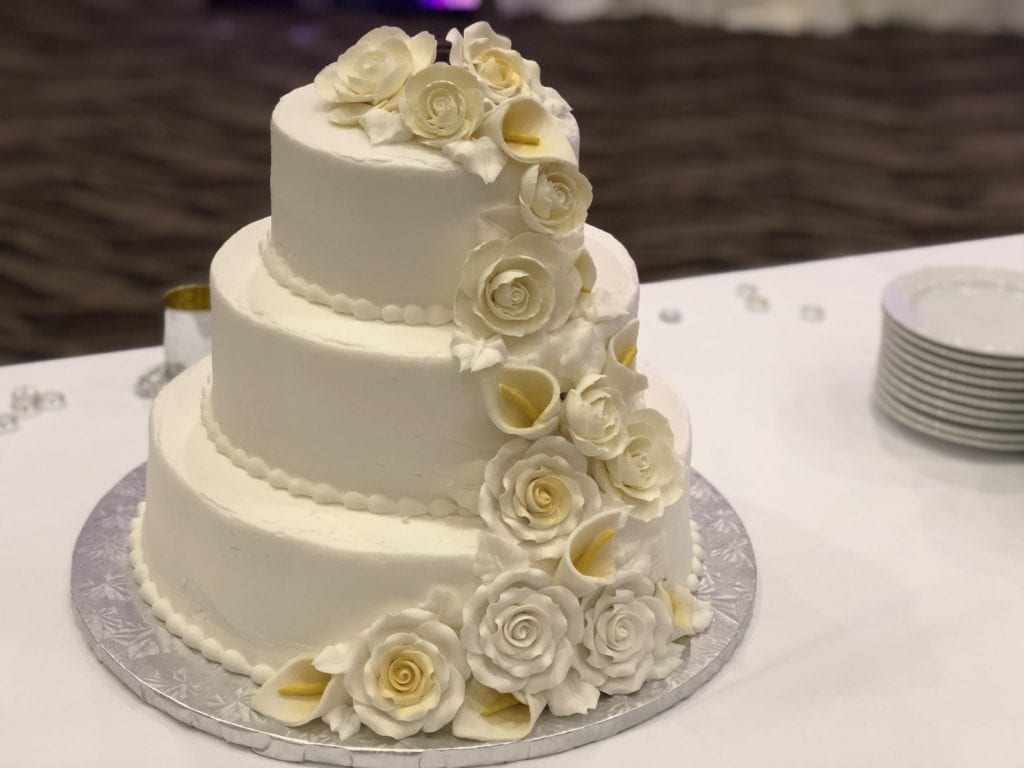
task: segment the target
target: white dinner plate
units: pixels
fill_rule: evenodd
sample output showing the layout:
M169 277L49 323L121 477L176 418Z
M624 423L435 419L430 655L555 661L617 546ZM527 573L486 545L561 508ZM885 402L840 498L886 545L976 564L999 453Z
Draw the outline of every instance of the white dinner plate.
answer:
M1024 420L1009 418L966 415L955 409L933 399L923 399L908 388L902 386L885 376L884 370L879 368L877 384L894 400L923 414L959 426L991 432L998 438L1007 437L1024 441Z
M948 371L906 354L886 337L882 337L882 352L888 360L896 363L901 369L914 376L970 394L984 398L1024 401L1024 384L997 379L985 379L953 371Z
M899 277L887 286L883 295L883 307L889 316L913 333L942 345L975 353L1024 359L1024 273L1013 270L964 266L924 268Z
M997 368L947 358L933 351L933 348L916 340L913 335L901 330L897 323L886 320L883 327L884 338L894 346L899 348L901 352L946 371L963 374L981 379L1005 381L1016 384L1024 390L1024 368L1019 369Z
M922 410L932 410L957 414L951 421L960 421L981 427L1001 429L1014 429L1024 433L1024 410L1004 412L980 409L930 394L895 376L885 366L878 366L878 376L891 392L899 395L899 399L915 401L921 405Z
M896 379L902 384L910 386L927 394L985 411L1003 413L1024 414L1024 399L1001 399L982 397L949 388L945 383L937 383L905 372L889 362L884 356L880 354L879 361L879 368L884 369L889 376Z
M875 390L876 401L889 416L908 427L933 437L968 446L1008 452L1024 452L1024 440L1008 442L993 440L988 432L958 427L923 415L895 401L879 386Z
M904 339L911 342L918 348L925 349L944 360L949 360L966 364L971 366L1003 371L1024 372L1024 358L1004 357L972 353L939 344L916 334L906 328L890 317L883 310L883 325L885 329L890 329Z

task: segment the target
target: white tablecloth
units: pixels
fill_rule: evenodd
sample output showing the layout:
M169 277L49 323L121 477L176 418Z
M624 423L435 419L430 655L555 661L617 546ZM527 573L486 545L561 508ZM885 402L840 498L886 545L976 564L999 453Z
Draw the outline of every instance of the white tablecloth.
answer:
M759 565L758 597L747 637L724 670L690 699L657 718L609 740L530 764L536 766L851 766L1007 766L1024 764L1024 654L1024 459L944 446L896 427L871 406L871 388L880 331L879 292L891 277L920 265L972 263L1024 268L1024 236L645 285L642 290L642 352L687 401L693 421L695 466L729 498L749 528ZM267 760L181 725L139 701L94 659L75 628L68 593L70 557L78 530L99 497L145 457L148 403L131 393L135 379L162 356L152 348L0 368L0 412L18 384L64 391L67 409L26 420L12 434L0 435L0 586L4 618L0 619L0 766L268 766ZM753 285L771 304L766 312L751 312L737 293L742 284ZM824 309L824 319L815 323L800 316L804 304ZM679 310L681 322L662 321L663 310Z

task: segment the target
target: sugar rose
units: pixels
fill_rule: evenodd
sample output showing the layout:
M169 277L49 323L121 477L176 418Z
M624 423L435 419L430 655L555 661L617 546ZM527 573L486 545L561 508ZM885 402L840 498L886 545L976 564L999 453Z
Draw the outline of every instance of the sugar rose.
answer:
M558 436L548 436L532 442L524 439L512 440L501 448L485 469L485 481L480 492L478 508L480 515L492 531L517 543L531 560L561 557L568 536L584 520L597 514L601 509L600 490L587 473L587 461L571 443Z
M655 596L655 587L649 579L635 572L620 574L614 581L584 599L583 604L585 626L582 640L583 652L580 672L583 678L607 694L626 694L636 692L647 680L664 678L681 663L681 648L669 641L673 627L669 612L662 600Z
M331 120L346 125L354 125L365 112L374 107L395 108L397 96L409 77L432 63L436 55L436 39L426 31L411 38L402 30L394 27L380 27L369 32L331 64L324 68L315 78L314 87L321 97L332 104Z
M467 27L461 35L456 29L451 29L446 38L451 44L450 61L452 65L464 68L476 75L488 90L488 99L493 103L498 103L512 97L529 93L531 74L523 57L512 49L510 38L496 34L487 22L477 22Z
M484 111L484 91L478 80L466 70L443 63L435 63L421 70L408 79L398 101L401 115L409 130L425 144L440 147L452 142L468 139L480 125Z
M560 239L578 232L585 222L588 210L593 200L592 187L588 180L571 164L560 162L549 162L530 166L523 175L520 188L520 209L525 223L533 230Z
M611 385L607 377L602 375L588 375L579 381L574 388L567 393L563 402L561 420L563 430L572 440L581 453L587 456L600 459L611 459L619 455L626 447L629 437L626 425L627 406L620 392Z
M457 634L433 613L420 609L409 609L397 614L383 617L359 635L351 647L344 672L344 682L359 720L380 735L400 740L421 731L431 733L450 723L463 703L469 670Z
M641 409L632 414L626 424L628 440L622 452L613 459L591 461L591 474L605 493L631 507L631 516L644 522L659 517L667 506L680 498L683 491L683 478L682 467L674 452L674 439L669 425L664 416L654 409Z
M533 694L549 691L565 683L576 654L575 647L582 637L583 621L578 599L568 590L558 585L543 571L532 569L502 574L489 583L480 586L465 605L461 637L474 678L485 686L499 692Z
M541 331L552 331L564 325L573 311L580 292L581 278L573 263L551 239L535 233L525 233L508 240L494 240L483 243L472 251L461 269L460 282L455 298L454 319L459 327L477 337L502 336L519 338Z

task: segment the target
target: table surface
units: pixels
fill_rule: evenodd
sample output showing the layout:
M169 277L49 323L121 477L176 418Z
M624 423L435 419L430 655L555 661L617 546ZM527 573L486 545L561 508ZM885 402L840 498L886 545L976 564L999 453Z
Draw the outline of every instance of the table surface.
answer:
M641 726L574 752L529 762L530 766L621 766L637 760L701 766L1019 766L1024 677L1024 458L956 448L908 432L876 411L871 394L880 334L880 291L892 277L919 266L970 263L1024 269L1024 236L643 285L641 294L642 348L646 358L688 403L694 434L693 464L729 498L749 529L759 566L758 596L747 636L725 669L691 698ZM0 367L0 411L17 385L64 391L68 407L22 421L15 433L0 434L0 579L4 613L0 638L6 680L0 702L3 763L20 766L267 766L266 759L188 728L140 702L94 659L75 627L68 592L71 553L81 525L102 494L145 458L148 402L132 394L135 379L162 358L159 348ZM749 310L739 293L752 287L768 302L763 312Z

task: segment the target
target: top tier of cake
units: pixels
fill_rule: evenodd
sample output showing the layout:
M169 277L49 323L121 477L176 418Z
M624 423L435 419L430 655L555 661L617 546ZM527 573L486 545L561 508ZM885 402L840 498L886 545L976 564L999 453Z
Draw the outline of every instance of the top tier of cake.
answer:
M485 239L480 233L488 211L517 200L524 166L511 162L491 185L434 149L414 142L371 144L362 128L337 126L328 120L329 106L309 84L284 96L273 112L271 138L272 263L277 265L275 276L310 297L366 319L400 320L402 311L417 322L441 323L450 321L452 298L466 254Z

